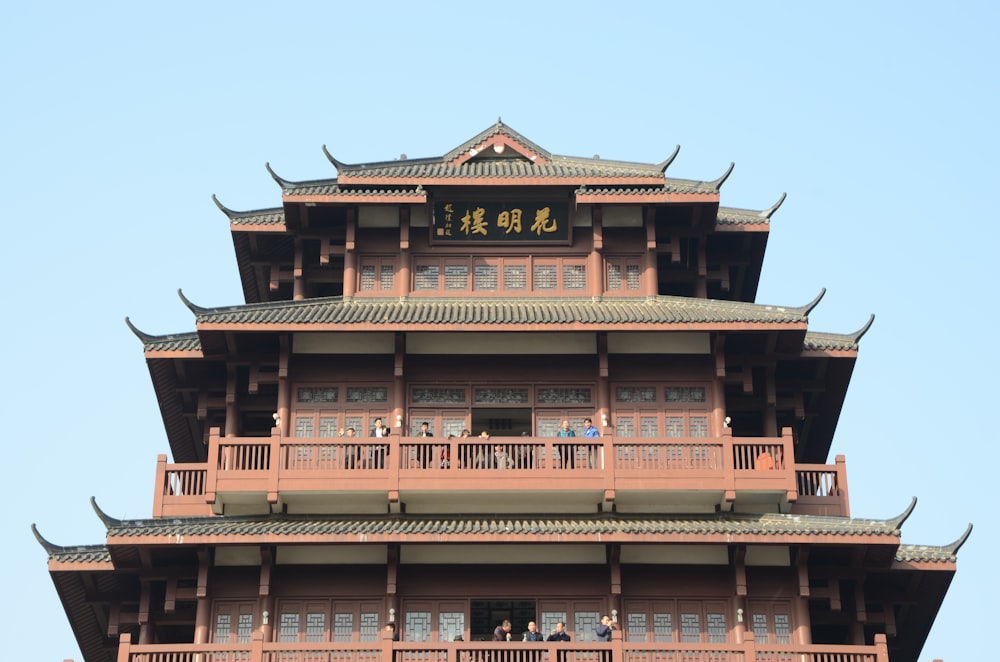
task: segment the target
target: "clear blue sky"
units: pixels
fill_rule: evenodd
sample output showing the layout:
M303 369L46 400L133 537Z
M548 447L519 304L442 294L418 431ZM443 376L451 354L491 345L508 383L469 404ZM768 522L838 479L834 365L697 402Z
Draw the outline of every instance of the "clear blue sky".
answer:
M497 117L553 153L658 163L681 143L671 176L714 180L735 160L736 169L721 191L724 206L765 209L787 191L787 201L774 217L758 301L798 306L829 290L809 321L814 331L851 332L878 316L863 345L831 454L846 454L854 516L893 517L916 495L920 504L902 532L907 544L947 544L971 521L978 527L959 555L959 569L921 661L989 659L997 578L988 560L997 542L992 494L997 488L994 446L998 364L992 343L997 295L991 277L998 237L994 198L998 189L998 11L994 3L514 2L500 3L332 3L15 3L5 9L0 34L2 260L7 286L3 340L8 551L3 578L7 659L82 660L29 526L34 521L49 540L65 545L103 542L104 529L87 502L92 494L113 517L149 517L156 454L169 451L140 344L122 323L125 316L153 334L193 331L194 319L174 293L179 286L194 303L210 306L243 302L227 222L210 201L211 193L238 211L279 205L280 191L264 170L266 160L287 180L333 177L320 145L346 163L440 155L493 123Z

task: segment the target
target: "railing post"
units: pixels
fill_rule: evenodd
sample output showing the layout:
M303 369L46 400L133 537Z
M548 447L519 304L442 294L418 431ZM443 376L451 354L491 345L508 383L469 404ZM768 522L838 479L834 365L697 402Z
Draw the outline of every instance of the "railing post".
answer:
M275 504L278 500L279 474L281 465L280 459L282 435L281 428L277 426L271 428L270 444L270 448L268 456L268 468L267 499L270 504Z
M129 662L131 651L130 652L131 644L131 633L124 633L119 635L119 642L117 662Z
M216 500L217 489L218 485L218 473L220 462L220 427L211 427L209 433L209 443L208 448L205 493L207 503L214 504Z
M164 496L168 488L166 481L166 469L167 455L158 453L157 457L155 477L155 487L152 513L154 517L162 517L163 509Z
M732 505L736 498L735 481L736 483L735 470L735 455L733 434L731 428L727 427L723 429L721 437L722 445L722 482L724 490L724 501Z
M839 454L835 457L836 469L836 477L842 516L846 517L850 517L849 502L848 486L846 470L846 459L843 454Z
M261 632L255 631L252 636L250 655L248 662L263 662L264 658L263 647L263 636Z
M756 651L755 638L753 630L749 628L747 628L744 634L743 642L744 662L754 662L756 659Z
M874 644L876 651L876 662L889 662L887 643L887 639L885 633L876 633L874 636Z
M623 640L623 631L617 626L611 631L611 641L609 644L612 648L611 662L625 662Z
M794 447L794 439L792 427L783 427L781 430L780 446L781 450L781 457L777 458L779 462L779 467L786 481L786 500L791 503L796 501L798 497L798 491L795 472Z

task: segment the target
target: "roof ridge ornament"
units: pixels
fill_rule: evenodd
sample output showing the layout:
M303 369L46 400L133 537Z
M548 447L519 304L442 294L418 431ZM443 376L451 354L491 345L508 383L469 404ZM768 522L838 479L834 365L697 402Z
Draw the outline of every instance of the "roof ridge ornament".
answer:
M711 185L715 191L719 191L724 183L732 173L736 162L731 162L729 167L723 175L717 179L709 183L710 187Z
M672 163L676 158L679 153L681 147L679 143L675 148L672 154L666 159L657 165L657 167L661 173L665 173L666 170Z
M90 501L92 507L107 529L109 530L121 525L121 520L112 517L103 511L98 505L94 496L91 496Z
M155 341L157 337L139 330L130 320L130 319L127 315L125 318L125 323L137 338L145 344Z
M852 334L849 334L852 338L854 344L857 344L860 340L868 331L872 326L875 319L875 314L870 314L869 318L865 325L860 329Z
M322 145L322 150L324 154L337 171L338 175L347 167L347 164L336 159L332 155L328 150L325 144Z
M913 512L916 506L918 500L916 496L913 496L910 503L904 512L894 518L884 520L886 524L891 526L897 530L901 529L903 524Z
M761 212L760 215L763 218L770 220L771 216L779 209L787 197L787 193L783 192L779 200L773 205L769 208Z
M287 189L296 187L296 183L285 179L276 174L274 170L270 167L269 162L265 162L265 167L267 171L270 175L279 185L283 189Z
M973 530L973 525L970 521L965 531L956 541L943 547L952 554L954 557L962 546L963 546L970 536Z
M827 290L824 286L818 295L809 303L805 305L798 308L803 316L808 316L811 312L820 302L824 297L827 291Z
M31 529L36 539L46 552L51 556L63 550L64 548L49 541L41 535L35 523L31 523Z
M211 309L202 307L195 304L190 301L183 293L181 288L178 288L178 295L186 307L197 316L197 315L206 313Z
M214 193L213 193L211 197L213 201L220 211L221 211L232 221L236 213L235 211L230 209L222 204Z

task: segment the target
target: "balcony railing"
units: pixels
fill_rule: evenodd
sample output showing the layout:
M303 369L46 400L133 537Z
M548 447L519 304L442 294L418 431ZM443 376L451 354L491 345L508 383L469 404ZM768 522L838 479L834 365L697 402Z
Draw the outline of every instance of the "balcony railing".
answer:
M422 643L396 642L373 642L369 644L298 643L263 642L259 638L245 644L166 644L134 645L124 641L119 647L118 662L890 662L884 634L875 634L873 645L779 645L757 644L749 631L742 642L731 644L669 643L637 643L618 640L604 643L556 642L537 643L523 642L496 643L488 642Z
M220 437L216 428L211 432L206 463L168 464L162 454L158 460L154 516L211 515L213 504L232 495L258 494L269 503L277 503L280 493L394 493L405 495L407 491L496 492L515 490L600 492L607 501L633 493L708 492L721 493L725 501L733 502L739 493L773 496L779 502L790 504L793 513L848 516L846 467L841 455L835 465L794 465L791 431L774 438L733 438L730 431L718 438L539 438L535 437L453 438L283 438L276 427L270 437Z

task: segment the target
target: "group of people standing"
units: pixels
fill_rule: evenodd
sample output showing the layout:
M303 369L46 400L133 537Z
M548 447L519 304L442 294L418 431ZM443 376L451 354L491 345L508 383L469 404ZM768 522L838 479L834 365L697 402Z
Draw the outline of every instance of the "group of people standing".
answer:
M559 620L549 635L538 632L536 621L528 621L527 630L522 634L521 641L543 642L571 641L571 637L566 631L564 622ZM612 632L617 629L617 626L608 615L603 615L595 630L596 640L610 642L612 638ZM492 641L513 641L511 633L512 625L509 620L503 620L494 631Z

